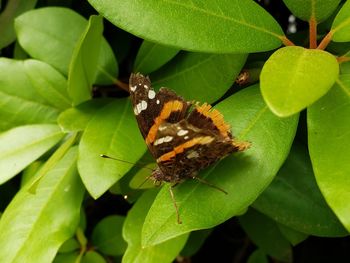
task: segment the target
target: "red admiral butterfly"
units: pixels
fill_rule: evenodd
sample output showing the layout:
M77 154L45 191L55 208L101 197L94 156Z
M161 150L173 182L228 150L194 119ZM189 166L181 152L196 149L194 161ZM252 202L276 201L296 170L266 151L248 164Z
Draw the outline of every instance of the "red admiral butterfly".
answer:
M172 190L174 186L186 179L196 179L201 182L209 185L225 193L225 191L208 182L203 179L197 177L197 172L230 154L234 152L246 150L250 143L236 141L231 135L229 125L225 122L221 113L207 104L199 105L188 102L167 88L161 88L157 94L151 87L151 80L139 73L131 75L129 83L129 90L134 112L142 135L151 153L156 160L158 168L153 171L150 178L159 183L165 181L173 184L170 191L178 217L178 223L181 223L179 216L178 210Z

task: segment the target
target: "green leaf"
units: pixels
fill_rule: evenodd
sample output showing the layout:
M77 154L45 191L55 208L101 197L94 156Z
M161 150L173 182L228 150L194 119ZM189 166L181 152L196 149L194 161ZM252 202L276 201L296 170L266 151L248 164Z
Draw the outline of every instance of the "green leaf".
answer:
M307 151L303 146L298 145L294 145L289 156L272 183L259 197L254 203L253 207L278 222L284 225L303 233L319 236L344 236L346 232L334 214L329 208L320 192L316 183Z
M261 249L257 249L250 255L247 261L247 263L268 263L269 261L266 255Z
M331 29L331 31L333 34L332 40L336 42L346 42L350 41L350 2L348 1L347 0L339 11L334 20Z
M174 57L180 50L170 47L154 43L144 40L137 54L136 59L134 65L134 72L142 72L142 74L148 74L160 68Z
M82 16L68 8L56 7L46 7L32 10L16 18L15 23L15 27L17 34L18 40L26 52L32 57L46 62L54 67L67 76L72 55L75 47L86 27L88 23ZM98 63L98 74L95 82L99 84L109 84L113 83L112 76L115 77L118 73L118 66L111 48L105 39L102 39L100 55Z
M66 253L76 251L80 248L80 245L78 241L74 238L70 238L63 243L59 249L58 253Z
M244 215L238 218L241 225L252 241L261 249L266 253L275 258L281 261L286 262L292 262L292 250L291 246L281 233L275 221L252 209L251 209Z
M29 183L19 191L5 211L0 221L0 262L23 262L30 263L51 262L63 242L73 235L75 231L79 221L80 206L82 201L84 190L78 175L76 167L77 153L77 149L73 148L53 167L41 181L36 194L32 194L28 191L31 184Z
M145 153L146 146L137 126L133 112L128 99L120 99L114 101L97 111L86 127L79 146L79 153L78 168L84 184L89 192L94 198L98 198L123 176L127 172L131 169L132 165L125 162L101 158L100 155L103 154L129 162L134 163Z
M4 48L10 44L16 39L14 27L14 19L19 15L33 8L36 4L37 0L9 0L11 1L7 1L7 3L6 7L0 15L0 36L1 34L0 43L0 49Z
M126 2L124 1L107 0L103 1L95 0L89 0L89 2L98 12L115 25L133 34L156 43L175 47L181 49L212 53L243 53L263 51L275 49L281 45L280 38L284 35L282 30L273 17L257 4L253 1L247 0L236 1L224 0L214 2L210 1L201 1L197 2L189 1L162 1L154 0L145 2L134 0Z
M307 238L308 238L308 235L297 231L295 230L280 224L278 224L278 227L283 236L294 246L295 246L303 241Z
M63 136L62 132L57 125L49 124L40 124L36 125L30 125L14 128L0 135L0 184L5 182L14 176L27 166L38 158L58 142Z
M37 60L30 59L23 62L24 71L35 90L41 97L45 99L47 103L53 106L58 109L63 110L67 108L71 107L71 102L68 95L67 90L67 82L65 78L57 71L53 68L47 64Z
M295 16L305 21L308 21L313 18L319 23L327 19L337 7L342 0L329 0L325 1L309 0L282 0L286 5L292 12Z
M96 249L104 254L114 256L122 255L125 251L126 247L126 243L122 236L122 229L125 217L114 215L113 216L109 216L102 219L96 226L93 230L91 240Z
M156 88L165 87L169 87L188 100L205 101L209 103L214 102L224 95L233 83L243 66L246 60L247 55L243 54L222 54L210 54L187 52L181 52L178 56L165 66L158 71L151 75L152 83Z
M309 108L308 113L308 130L309 148L311 160L317 183L324 197L331 208L348 231L350 231L350 144L349 136L350 124L350 74L345 74L340 76L335 85L326 96Z
M88 251L83 257L81 261L81 263L107 263L107 261L101 255L94 251Z
M37 123L54 123L60 110L71 106L67 97L66 88L66 81L62 75L48 65L42 62L34 60L17 61L5 58L0 58L0 94L1 98L0 109L0 130L4 130L21 125Z
M250 205L269 184L277 173L287 156L293 140L299 116L281 119L270 112L261 97L258 86L252 86L237 93L218 104L216 108L224 115L227 122L232 125L233 135L240 140L246 140L252 143L251 148L247 151L230 156L202 172L200 176L217 186L227 191L228 195L222 193L197 181L189 180L174 188L174 193L179 207L179 211L183 224L177 224L175 209L169 193L169 185L163 187L152 206L147 216L143 229L143 245L145 246L159 243L179 235L195 230L210 228L223 222L235 215L239 214Z
M57 121L63 131L66 132L80 131L84 130L90 120L94 115L96 111L97 111L113 100L105 97L105 99L96 99L88 101L76 106L68 109L61 113L58 118Z
M76 105L87 100L91 99L91 90L97 71L97 64L101 47L103 27L102 21L102 17L94 15L89 18L88 24L85 30L78 41L78 42L73 51L72 58L69 68L68 77L68 91L73 101L73 104Z
M77 252L73 252L71 253L67 253L57 254L53 261L53 263L77 263L80 261L77 261L79 257L79 254Z
M23 187L30 179L36 175L38 171L42 166L44 162L43 160L37 160L32 163L23 170L21 180L21 187Z
M302 47L291 46L279 49L267 60L262 70L260 78L261 82L261 91L264 98L270 109L277 115L283 117L297 113L310 105L327 93L334 83L339 73L339 66L335 57L329 53L321 50L311 49L306 49Z
M159 189L152 189L143 194L129 211L124 224L123 231L123 237L128 242L128 246L123 258L123 263L146 263L161 262L163 263L172 262L179 253L185 244L188 237L188 235L186 234L154 246L144 247L141 246L141 232L144 221L150 207Z

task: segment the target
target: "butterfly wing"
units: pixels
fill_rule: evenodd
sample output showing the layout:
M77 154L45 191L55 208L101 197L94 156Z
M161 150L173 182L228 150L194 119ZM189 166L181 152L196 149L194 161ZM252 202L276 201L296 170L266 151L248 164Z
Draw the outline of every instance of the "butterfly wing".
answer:
M174 182L178 182L185 178L193 176L197 171L204 168L225 156L237 150L237 149L232 143L231 139L223 137L206 129L200 129L192 125L187 120L183 120L177 123L164 123L160 126L160 130L152 147L158 164L164 175L169 175L169 178L165 178L164 180Z
M178 96L172 91L165 88L161 88L158 93L155 92L151 85L150 79L139 73L131 74L129 85L129 90L134 112L142 135L145 139L148 146L152 145L154 141L160 125L165 122L174 123L178 122L185 117L190 105L182 97Z

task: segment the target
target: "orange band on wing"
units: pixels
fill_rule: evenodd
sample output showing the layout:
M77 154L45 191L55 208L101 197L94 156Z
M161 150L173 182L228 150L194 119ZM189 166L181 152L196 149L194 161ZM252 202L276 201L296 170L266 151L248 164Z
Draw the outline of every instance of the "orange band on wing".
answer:
M207 117L211 119L216 127L224 137L228 136L229 130L230 130L230 126L224 122L223 116L219 111L215 109L211 111L210 112L211 107L212 106L205 103L201 106L197 106L196 109L198 112Z
M184 102L177 100L173 100L175 101L169 101L166 103L164 105L159 116L154 120L154 124L151 127L147 135L146 140L146 144L148 144L153 143L156 137L158 130L159 127L165 119L166 120L170 116L172 112L181 111L183 108L183 104Z
M210 143L214 140L214 137L208 136L204 136L200 137L197 137L190 140L174 148L174 150L164 154L157 159L157 162L167 161L176 156L176 154L183 153L186 148L190 148L198 144L202 145Z

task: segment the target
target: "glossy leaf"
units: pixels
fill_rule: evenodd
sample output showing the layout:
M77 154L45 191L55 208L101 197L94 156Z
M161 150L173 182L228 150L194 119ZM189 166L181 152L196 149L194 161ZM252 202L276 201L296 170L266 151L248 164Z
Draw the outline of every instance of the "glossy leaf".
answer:
M0 36L1 34L0 43L0 49L7 46L15 40L16 38L14 27L14 19L19 15L33 8L36 4L37 0L9 0L11 1L7 1L7 4L5 8L0 15Z
M76 252L73 252L71 253L61 253L57 254L53 261L53 263L76 263L80 261L77 261L80 255Z
M74 234L79 221L80 206L82 201L84 190L78 175L76 167L77 149L75 148L69 151L46 175L41 181L36 194L29 193L30 182L19 191L5 211L0 221L0 262L19 262L36 263L52 261L62 243Z
M250 255L247 261L247 263L268 263L269 261L266 254L260 249L257 249Z
M331 208L348 231L350 231L350 179L349 175L350 171L350 141L348 136L350 128L350 74L341 75L334 86L327 95L308 109L308 130L309 148L311 160L317 183L324 197Z
M335 57L329 53L321 50L311 49L306 49L301 47L292 46L279 49L267 60L262 70L260 78L261 82L261 91L264 98L269 107L276 115L284 117L297 113L310 105L327 93L334 83L339 73L339 66Z
M122 255L126 248L126 243L122 236L122 229L125 217L114 215L113 216L109 216L102 219L96 226L93 231L92 235L91 240L96 249L104 254L114 256Z
M188 235L186 234L154 246L144 247L141 246L141 232L144 221L150 207L159 189L152 189L143 194L129 211L124 224L123 233L123 238L127 241L128 245L127 249L123 257L123 263L146 263L161 262L163 263L172 262L179 253L185 244L188 237Z
M21 126L0 134L0 183L4 183L22 170L28 165L37 159L57 143L63 136L62 132L57 125L49 124L40 124L34 125Z
M230 87L241 70L245 62L247 56L244 54L235 54L229 55L196 53L188 52L182 52L173 60L158 71L151 75L151 79L154 86L158 88L163 87L169 87L188 100L204 101L210 103L215 101L222 97Z
M348 1L347 0L339 11L333 22L331 29L332 33L333 33L332 40L336 42L346 42L350 41L350 2Z
M292 249L288 241L284 237L281 233L275 221L252 209L251 209L244 215L238 218L241 225L252 241L261 249L266 253L275 258L281 261L286 262L292 262Z
M54 123L60 110L71 106L67 97L66 86L66 79L50 66L42 62L35 60L18 61L5 58L0 58L0 94L1 98L0 111L0 130L4 130L21 125L37 123Z
M61 128L65 132L80 131L84 130L86 126L90 120L94 115L94 113L112 101L112 99L105 98L107 99L96 99L88 101L74 107L70 108L66 110L60 114L57 121Z
M46 7L29 11L15 19L15 27L17 34L18 40L26 52L32 57L46 62L54 67L67 76L70 63L74 48L87 25L87 21L81 16L70 9L58 7ZM101 44L101 49L98 64L98 74L96 77L96 83L103 84L109 84L113 83L111 76L117 76L118 68L112 49L104 38ZM46 43L42 45L38 45L38 43Z
M172 59L180 50L170 47L150 42L146 40L144 40L137 54L136 59L134 65L134 72L142 72L142 74L148 74L158 69Z
M306 149L302 146L295 144L288 158L271 184L259 197L254 203L253 207L278 222L284 225L303 233L319 236L328 236L332 237L345 235L346 232L334 214L329 208L324 199L317 186Z
M284 35L282 30L276 21L263 9L253 1L247 0L236 1L224 0L218 2L206 1L160 1L154 0L145 2L134 0L126 2L124 1L107 0L103 1L95 0L89 0L89 2L98 12L115 25L135 35L153 42L176 47L181 49L212 53L243 53L263 51L274 49L281 45L280 38Z
M295 246L303 241L307 238L308 238L308 235L297 231L281 224L278 224L278 227L283 236L294 246Z
M107 263L107 262L104 258L104 257L100 255L100 254L95 251L88 251L83 257L81 261L81 263Z
M70 252L77 251L80 249L80 245L76 238L70 238L63 243L59 249L58 253L66 253Z
M73 101L73 104L76 105L92 98L91 90L97 71L97 64L101 47L103 27L102 21L102 17L93 15L90 18L87 26L77 43L73 51L72 57L69 68L68 77L68 91Z
M227 122L232 125L232 132L240 140L246 140L252 143L251 148L245 152L230 156L200 173L201 177L222 188L229 193L226 195L206 185L190 180L181 184L173 190L179 207L179 211L183 224L177 224L175 209L169 194L169 185L163 187L152 206L144 224L142 237L144 246L156 244L182 234L195 230L210 228L221 223L245 210L270 183L287 156L294 137L298 116L280 119L268 110L260 95L258 86L253 86L239 92L220 103L216 107L224 115Z
M309 0L282 0L287 5L288 9L292 11L293 15L305 21L309 21L313 17L318 24L328 18L337 7L341 0L329 0L325 1Z
M91 195L96 199L105 192L127 172L131 169L132 165L124 162L99 157L102 153L112 157L134 163L142 156L146 149L146 146L140 133L128 99L120 99L112 102L97 111L86 127L79 146L79 153L78 168L84 184Z

